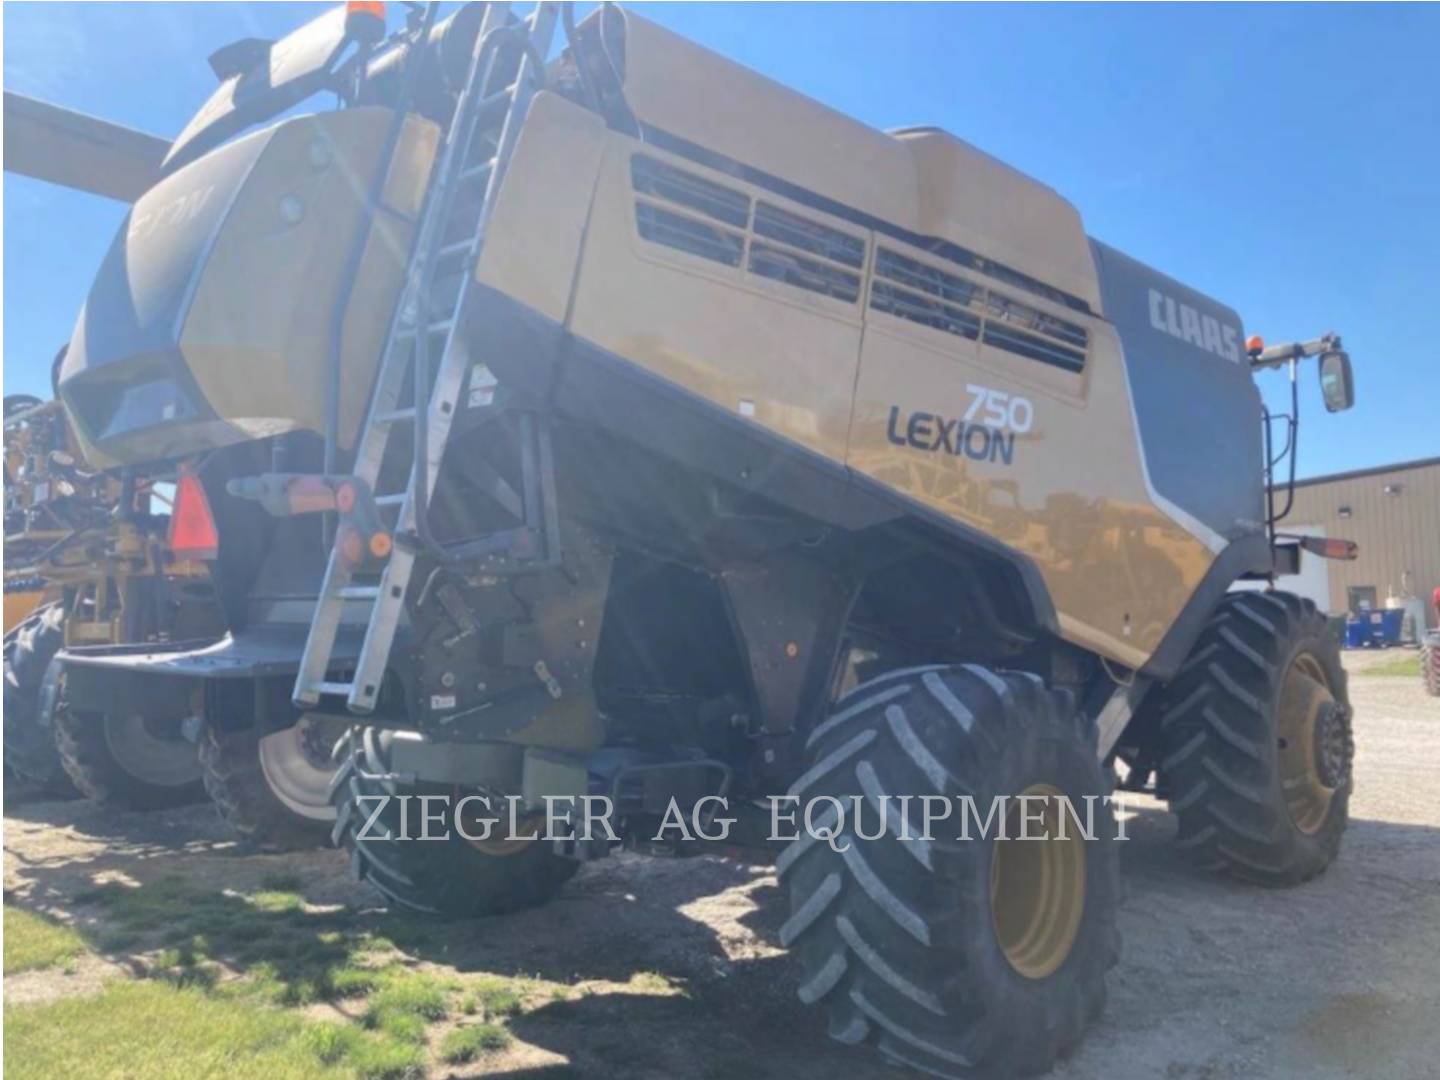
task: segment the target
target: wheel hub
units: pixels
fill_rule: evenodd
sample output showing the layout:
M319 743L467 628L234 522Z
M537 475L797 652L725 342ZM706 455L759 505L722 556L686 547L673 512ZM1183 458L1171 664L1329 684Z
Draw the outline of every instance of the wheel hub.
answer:
M259 759L262 772L273 794L289 809L301 817L315 821L333 821L336 812L329 800L329 784L336 768L329 752L345 728L345 722L319 718L307 713L289 728L263 736L259 742Z
M1019 839L1021 802L1011 808L1003 838L995 839L991 867L991 906L997 940L1008 962L1020 975L1032 979L1046 978L1066 961L1078 937L1086 898L1086 841L1074 820L1061 823L1065 811L1062 791L1048 784L1035 784L1023 791L1022 796L1045 797L1042 827L1032 811L1026 839Z
M179 787L198 781L201 771L195 746L182 735L180 718L158 720L135 714L110 713L104 715L101 721L106 744L114 760L125 773L141 782L164 788Z
M1315 769L1321 784L1330 789L1339 789L1349 778L1353 754L1353 739L1350 726L1348 711L1343 705L1332 701L1321 706L1316 718L1315 759Z
M1281 785L1294 826L1308 834L1315 834L1326 820L1335 792L1347 782L1353 750L1348 709L1333 697L1325 667L1309 652L1296 655L1285 675L1277 710L1276 723Z
M505 798L489 792L491 809L483 810L464 804L464 795L458 787L453 792L454 806L464 806L467 811L462 822L462 836L470 846L483 854L495 857L511 856L528 849L540 834L545 819L533 817L519 819L512 835ZM499 818L490 822L490 836L483 836L485 819Z

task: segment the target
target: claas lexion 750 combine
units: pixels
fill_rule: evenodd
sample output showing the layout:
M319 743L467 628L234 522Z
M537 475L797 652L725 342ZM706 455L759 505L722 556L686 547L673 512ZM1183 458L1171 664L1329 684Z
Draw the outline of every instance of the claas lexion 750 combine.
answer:
M502 5L467 5L442 21L429 5L388 38L369 4L333 10L277 44L247 39L211 57L222 86L168 151L161 180L137 201L96 278L61 371L60 391L91 462L175 483L174 553L208 562L226 632L208 641L66 649L64 695L76 711L193 709L215 798L254 835L286 828L272 805L332 826L358 872L398 906L448 915L497 913L543 902L609 839L540 836L546 798L608 795L620 841L681 854L706 847L655 830L667 810L723 794L736 821L729 843L764 837L778 797L837 799L821 824L856 842L830 845L804 832L776 860L792 909L780 935L802 961L801 998L826 1010L833 1035L940 1075L1041 1070L1077 1042L1116 959L1117 848L1109 806L1096 812L1096 837L857 839L856 809L902 796L1106 797L1117 760L1131 785L1153 784L1179 816L1179 842L1200 864L1273 886L1310 879L1334 858L1346 820L1352 748L1344 672L1315 607L1272 586L1301 556L1268 492L1277 461L1253 371L1317 355L1328 408L1351 404L1350 364L1336 336L1264 350L1231 309L1086 236L1075 209L1052 191L935 127L874 131L635 15L606 5L576 25L566 8L543 3L521 19ZM432 793L518 799L519 831L415 843L394 795ZM293 116L318 91L338 93L341 108Z

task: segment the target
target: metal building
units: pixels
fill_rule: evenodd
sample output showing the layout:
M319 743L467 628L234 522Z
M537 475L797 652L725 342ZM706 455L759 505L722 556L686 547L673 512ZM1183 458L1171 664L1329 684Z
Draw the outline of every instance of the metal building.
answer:
M1358 558L1351 562L1308 559L1297 589L1330 613L1354 611L1367 604L1372 608L1385 608L1388 598L1414 596L1422 601L1428 627L1437 625L1430 597L1440 584L1440 456L1415 461L1312 478L1297 482L1293 509L1279 527L1283 531L1354 540L1359 546ZM1283 492L1276 495L1283 506Z

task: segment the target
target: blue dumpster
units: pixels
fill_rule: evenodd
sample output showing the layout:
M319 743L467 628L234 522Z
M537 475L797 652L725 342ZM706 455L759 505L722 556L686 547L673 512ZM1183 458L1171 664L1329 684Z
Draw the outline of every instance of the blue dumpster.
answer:
M1374 647L1381 648L1397 644L1400 640L1404 613L1403 609L1366 611L1347 619L1345 642L1346 648Z
M1344 647L1349 648L1362 648L1367 644L1369 639L1368 622L1362 617L1352 615L1347 618L1345 628Z
M1400 644L1403 623L1404 610L1398 608L1371 612L1369 616L1372 629L1372 643L1385 647Z

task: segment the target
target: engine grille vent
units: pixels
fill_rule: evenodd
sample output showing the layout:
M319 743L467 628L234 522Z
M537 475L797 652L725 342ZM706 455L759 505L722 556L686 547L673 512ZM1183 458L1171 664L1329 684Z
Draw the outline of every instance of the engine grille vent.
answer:
M632 181L636 194L637 227L642 239L728 266L743 267L747 273L852 304L859 301L866 250L864 239L735 190L645 155L632 156Z
M1039 310L995 290L911 258L883 246L878 248L870 303L872 309L985 344L1076 373L1083 371L1089 337L1085 328Z

